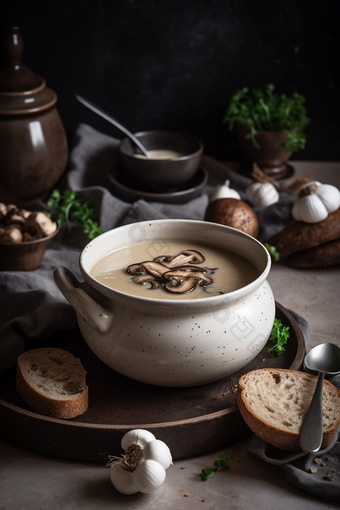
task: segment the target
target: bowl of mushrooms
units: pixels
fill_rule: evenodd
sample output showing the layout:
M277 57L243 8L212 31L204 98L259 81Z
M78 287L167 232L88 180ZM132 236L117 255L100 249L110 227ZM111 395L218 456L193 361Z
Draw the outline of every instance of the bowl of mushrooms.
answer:
M40 211L31 211L20 208L13 204L8 204L0 203L0 270L7 271L29 271L37 269L41 264L47 247L58 232L58 226L44 213Z

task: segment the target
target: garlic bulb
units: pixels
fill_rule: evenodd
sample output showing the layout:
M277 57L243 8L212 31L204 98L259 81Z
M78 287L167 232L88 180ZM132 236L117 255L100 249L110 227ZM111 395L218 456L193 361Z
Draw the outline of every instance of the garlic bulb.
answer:
M108 464L111 468L110 473L111 482L118 491L124 494L133 494L137 492L149 493L154 491L164 482L166 474L165 470L172 464L172 457L169 449L165 443L156 439L152 433L143 429L135 429L125 434L122 438L121 445L125 452L121 457L115 457L109 456L110 460Z
M230 181L226 180L224 184L217 186L217 187L210 197L210 202L222 198L232 198L239 199L241 198L238 192L230 187Z
M275 180L271 177L267 175L260 169L255 162L253 165L253 171L251 175L253 177L254 181L249 184L246 189L246 193L249 200L251 204L255 207L267 207L279 201L279 194L274 184Z
M249 200L254 207L267 207L279 201L279 194L277 190L274 185L268 182L266 183L257 182L255 181L248 185L246 189L246 193Z
M315 223L320 222L326 219L328 215L338 209L340 205L340 191L334 186L320 183L316 181L313 181L304 186L301 190L296 201L293 206L292 210L292 214L295 220L310 223Z

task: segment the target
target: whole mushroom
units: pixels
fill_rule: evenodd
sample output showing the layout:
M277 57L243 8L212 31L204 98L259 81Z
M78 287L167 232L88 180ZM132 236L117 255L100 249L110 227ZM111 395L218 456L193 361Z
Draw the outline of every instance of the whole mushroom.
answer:
M206 210L204 220L207 221L224 225L229 226L244 232L256 238L259 231L259 225L257 217L252 207L243 201L233 198L222 198L210 202Z

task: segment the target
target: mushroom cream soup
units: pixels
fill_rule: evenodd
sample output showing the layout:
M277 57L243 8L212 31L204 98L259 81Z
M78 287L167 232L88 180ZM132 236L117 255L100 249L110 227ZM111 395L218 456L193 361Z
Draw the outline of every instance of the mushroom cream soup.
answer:
M99 261L90 272L91 276L103 284L116 290L142 297L162 299L199 299L231 292L247 285L258 277L259 273L253 264L245 258L230 251L198 243L179 241L161 241L150 243L141 243L112 252Z
M157 160L174 159L182 157L186 155L185 153L173 150L163 149L154 149L156 150L151 150L147 151L148 157L150 159ZM135 154L135 157L142 159L146 159L146 156L143 154Z

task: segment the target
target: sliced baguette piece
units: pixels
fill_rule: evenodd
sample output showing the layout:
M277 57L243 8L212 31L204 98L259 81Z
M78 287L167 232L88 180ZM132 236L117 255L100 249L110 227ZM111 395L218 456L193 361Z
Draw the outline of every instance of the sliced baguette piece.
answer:
M268 368L251 371L240 378L237 399L239 410L246 423L255 434L270 444L280 449L288 451L299 451L300 432L304 417L309 407L315 388L317 376L303 372L286 369L272 369ZM323 439L322 448L326 447L331 443L337 432L340 422L340 391L328 381L325 380L323 386Z
M86 372L79 359L74 357L71 353L60 348L38 348L27 351L20 355L17 361L16 382L17 391L28 406L38 413L47 416L56 418L69 419L83 414L88 409L88 387L86 383Z

